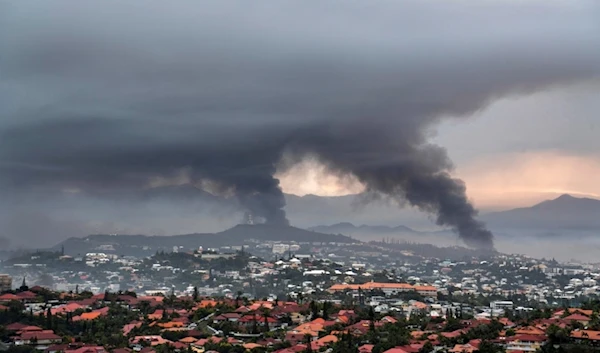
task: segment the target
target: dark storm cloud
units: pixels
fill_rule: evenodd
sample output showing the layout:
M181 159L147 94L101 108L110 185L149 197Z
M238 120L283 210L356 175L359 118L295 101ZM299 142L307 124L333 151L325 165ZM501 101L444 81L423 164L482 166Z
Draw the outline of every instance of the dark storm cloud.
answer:
M553 85L597 77L600 71L600 36L598 5L592 1L560 2L531 0L526 2L344 1L301 1L135 2L5 2L0 21L0 179L6 189L71 188L93 191L144 188L153 177L169 178L185 168L192 182L209 180L216 191L235 193L240 202L257 216L274 223L287 223L283 208L285 204L278 180L273 176L284 153L292 160L312 154L336 173L355 175L373 193L403 200L435 216L438 224L453 227L467 244L480 247L493 247L492 235L475 218L477 212L467 200L463 183L450 177L451 164L444 149L428 143L429 129L442 118L469 116L499 97L528 93Z

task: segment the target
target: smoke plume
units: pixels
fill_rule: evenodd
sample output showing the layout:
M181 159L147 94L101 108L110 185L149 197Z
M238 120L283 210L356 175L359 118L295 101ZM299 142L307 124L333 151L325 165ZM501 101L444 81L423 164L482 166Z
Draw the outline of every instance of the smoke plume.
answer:
M427 141L439 120L466 118L501 97L522 95L556 85L598 77L600 70L600 35L597 4L593 1L577 1L575 5L551 1L510 2L362 1L241 1L121 2L112 0L92 2L67 1L39 2L8 1L0 11L0 179L2 189L12 193L67 190L98 195L148 187L150 180L176 178L184 169L191 184L209 186L214 193L234 194L243 206L268 223L287 224L284 197L275 173L285 155L291 161L313 156L335 173L356 176L372 194L403 200L435 216L438 224L454 228L468 246L493 248L492 234L476 219L477 212L467 199L465 184L451 176L452 165L444 149Z

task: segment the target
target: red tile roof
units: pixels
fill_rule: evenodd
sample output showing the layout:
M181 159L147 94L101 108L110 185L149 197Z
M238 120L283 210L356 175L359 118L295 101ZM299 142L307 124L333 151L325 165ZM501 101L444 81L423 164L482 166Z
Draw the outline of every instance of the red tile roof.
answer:
M18 300L22 299L15 295L10 293L5 293L7 294L0 295L0 301L6 301Z
M564 320L571 321L590 321L590 318L584 315L578 313L574 313L564 318Z
M22 332L32 332L43 331L43 329L37 326L23 326L17 331Z
M30 291L23 291L25 292L20 292L16 294L16 296L22 299L32 299L36 298L37 295L34 293Z
M600 341L600 331L588 330L581 330L577 331L573 331L571 334L572 339L573 338L590 340L595 341Z
M22 335L16 337L16 340L26 340L26 341L34 339L41 340L62 340L62 338L54 333L53 331L37 331L33 332L25 332L21 334Z
M5 329L9 331L19 331L23 328L29 326L21 323L13 323L6 326Z
M505 340L510 342L514 341L537 342L543 342L547 340L547 337L542 335L516 335L514 336L505 338L507 339Z

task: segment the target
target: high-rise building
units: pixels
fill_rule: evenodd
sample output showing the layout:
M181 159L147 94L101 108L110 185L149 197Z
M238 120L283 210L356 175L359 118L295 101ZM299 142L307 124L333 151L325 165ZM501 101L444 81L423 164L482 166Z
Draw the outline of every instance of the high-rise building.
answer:
M0 274L0 292L7 291L12 289L12 277L6 274Z

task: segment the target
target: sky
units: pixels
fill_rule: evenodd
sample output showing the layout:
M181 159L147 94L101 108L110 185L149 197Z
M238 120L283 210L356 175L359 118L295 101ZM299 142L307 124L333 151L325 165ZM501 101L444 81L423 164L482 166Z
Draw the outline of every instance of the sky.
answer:
M477 218L478 211L518 206L565 192L593 196L600 195L593 179L599 168L596 132L600 70L600 3L594 0L490 0L486 1L384 0L306 1L240 0L163 2L81 1L59 0L53 2L8 0L0 2L0 223L0 232L15 238L31 212L41 221L55 218L58 208L71 233L78 233L77 220L69 219L70 213L88 221L98 219L99 211L146 207L147 192L160 188L185 185L200 189L199 199L230 198L265 223L289 224L284 193L338 195L364 191L363 202L385 199L420 210L439 226L452 228L467 244L493 247L493 236ZM188 195L176 190L158 209L168 213L168 202L187 199ZM32 240L44 229L33 222L27 233Z
M452 158L457 166L457 174L469 184L469 193L481 206L503 208L528 205L567 193L576 196L600 198L600 187L595 177L600 171L600 141L597 137L600 127L600 100L600 83L589 83L556 88L529 96L499 101L464 124L443 124L436 139L441 144L447 147Z
M527 206L565 194L582 197L600 198L600 184L596 181L600 171L600 99L600 83L594 81L549 88L541 92L498 100L481 111L474 113L471 119L458 121L445 120L435 128L433 140L446 148L455 165L454 174L466 182L468 196L479 207L486 211L493 211ZM343 195L361 192L364 187L354 178L340 179L328 173L324 167L311 161L299 166L290 173L282 175L282 186L286 191L297 194Z

